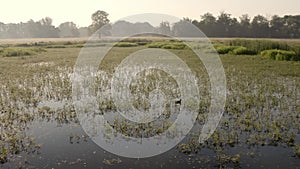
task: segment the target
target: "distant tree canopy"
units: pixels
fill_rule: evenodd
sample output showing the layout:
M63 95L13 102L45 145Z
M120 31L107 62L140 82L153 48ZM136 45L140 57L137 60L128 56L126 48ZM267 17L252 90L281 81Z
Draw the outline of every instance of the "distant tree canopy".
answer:
M67 22L60 24L58 28L60 32L59 33L60 37L78 37L80 35L79 32L79 31L75 23L71 22Z
M111 34L114 36L120 37L124 36L135 35L142 33L150 32L154 32L155 31L155 27L146 22L142 23L138 22L136 23L132 23L125 21L117 21L117 22L113 24L111 30Z
M27 21L29 22L16 24L12 23L6 24L0 23L0 38L55 38L59 37L59 30L52 25L52 19L48 17L46 17L36 22L32 20Z
M162 21L157 29L157 32L164 35L169 35L170 36L172 34L171 29L170 23L166 21Z
M70 37L86 37L94 33L101 28L101 31L97 32L99 37L104 36L123 36L137 34L144 32L154 32L166 35L175 36L183 36L187 37L196 36L193 31L196 27L191 27L191 23L201 30L209 37L235 37L258 38L300 38L300 15L286 15L282 17L275 15L268 19L261 15L254 16L252 19L246 14L239 17L238 19L225 12L221 12L218 16L214 16L210 13L207 13L201 16L199 20L193 20L189 18L184 18L178 22L172 24L167 21L162 21L159 26L155 27L146 22L142 23L132 23L125 21L118 21L112 25L108 17L110 15L104 11L99 10L91 15L92 22L90 26L78 28L74 22L65 22L56 27L52 25L52 19L48 17L42 19L38 21L29 20L27 23L9 23L7 24L0 22L0 38L47 38Z
M252 20L247 14L240 16L239 20L233 17L229 13L222 12L218 17L214 17L211 13L207 13L201 16L201 21L194 20L193 23L195 25L205 33L209 37L240 37L263 38L300 38L300 15L296 15L294 16L290 15L286 15L281 17L274 15L270 21L265 17L261 15L254 16Z
M191 23L193 23L191 19L187 18L184 18L178 22L174 23L172 29L172 34L173 36L190 37L195 37L202 36L200 35L198 29Z

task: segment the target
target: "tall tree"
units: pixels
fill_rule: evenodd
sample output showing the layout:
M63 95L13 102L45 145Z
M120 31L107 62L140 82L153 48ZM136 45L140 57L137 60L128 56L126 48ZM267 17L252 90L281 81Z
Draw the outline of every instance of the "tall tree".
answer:
M221 37L229 37L235 35L232 32L233 28L237 22L237 20L231 18L231 14L225 13L226 12L221 12L219 16L218 15L217 25L217 29L216 34Z
M286 15L283 17L284 21L284 27L286 34L287 38L300 38L300 15L296 15L294 16L290 15Z
M50 19L52 18L46 17L40 20L40 21L36 23L36 27L39 27L38 31L40 34L39 33L38 37L45 38L58 38L59 36L59 31L57 27L56 29L56 27L52 25L52 21L54 20Z
M272 33L272 37L280 38L285 36L285 32L286 33L284 29L284 19L278 16L279 15L274 15L273 17L272 15L272 20L270 22L270 28L272 32L270 33Z
M198 24L198 26L207 36L214 37L216 36L215 32L216 28L216 18L210 13L205 13L205 14L201 16L201 20Z
M39 21L41 24L41 25L46 26L52 26L52 24L53 20L49 17L46 17L44 18Z
M248 14L244 14L239 18L240 20L240 37L250 37L250 33L251 19Z
M269 34L270 36L269 22L266 17L265 17L261 15L258 15L254 17L251 24L252 28L252 37L262 38L264 37L268 37L266 38L270 37Z
M110 19L109 21L108 16L109 14L104 11L99 10L97 11L96 12L92 14L91 18L92 20L92 24L88 27L90 28L90 32L91 34L94 33L102 27L110 22ZM109 31L109 26L108 26L101 32L97 32L99 33L98 36L101 37L101 34L107 34L107 31Z

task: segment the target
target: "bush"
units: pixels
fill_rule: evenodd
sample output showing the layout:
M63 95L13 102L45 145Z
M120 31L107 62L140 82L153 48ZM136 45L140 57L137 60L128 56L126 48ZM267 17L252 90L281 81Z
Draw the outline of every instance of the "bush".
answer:
M163 49L177 49L178 50L183 49L187 46L185 44L181 43L175 43L171 44L167 44L162 46Z
M293 51L277 50L264 50L266 51L262 51L261 54L263 56L270 59L284 61L282 60L291 61L299 61L300 59L300 57Z
M120 42L116 44L115 43L115 47L134 47L139 45L137 43L129 42Z
M275 60L276 58L277 52L278 54L277 50L264 50L266 51L262 51L261 54L263 56L269 59L271 59Z
M148 47L149 48L161 48L167 43L163 42L153 42L149 44Z
M251 50L246 48L247 47L237 47L239 48L235 48L232 52L233 54L238 55L253 55L257 54L256 51Z
M22 56L26 56L33 55L37 53L43 52L46 50L42 48L19 48L13 47L15 48L3 48L1 53L0 51L0 55L4 57L11 57Z
M226 54L233 51L234 49L239 48L235 46L231 46L219 45L215 45L215 47L218 53L221 54Z

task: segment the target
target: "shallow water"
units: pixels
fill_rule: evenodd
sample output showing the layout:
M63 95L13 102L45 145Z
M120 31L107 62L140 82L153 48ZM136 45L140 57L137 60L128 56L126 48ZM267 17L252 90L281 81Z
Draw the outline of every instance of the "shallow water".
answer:
M53 168L58 169L101 168L119 169L138 168L152 169L153 168L172 168L176 169L189 168L219 168L215 152L207 148L202 148L197 154L187 155L179 152L179 151L176 147L165 153L154 157L141 159L135 159L119 157L104 150L91 141L78 124L59 124L54 121L38 121L38 120L31 123L26 131L28 135L34 136L37 143L42 143L41 147L38 151L38 153L30 154L21 153L8 163L2 164L0 165L2 169L15 168L21 165L21 168ZM259 146L253 147L241 146L238 146L227 149L225 154L234 154L243 152L239 164L228 164L227 167L240 168L296 168L300 166L300 160L292 156L293 150L289 148L280 146ZM252 155L246 154L250 152L254 153ZM71 140L70 135L75 135ZM115 162L111 162L114 158Z

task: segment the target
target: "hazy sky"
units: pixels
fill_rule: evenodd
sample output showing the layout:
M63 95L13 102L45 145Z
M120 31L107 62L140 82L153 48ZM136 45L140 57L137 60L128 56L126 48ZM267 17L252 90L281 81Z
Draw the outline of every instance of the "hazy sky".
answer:
M239 16L246 13L252 16L259 14L269 17L274 14L277 14L281 16L287 14L300 14L300 0L179 0L102 0L2 0L0 12L0 22L8 23L13 22L13 23L26 22L30 19L39 20L44 17L48 16L53 19L53 24L56 26L66 21L72 21L81 26L88 26L91 22L90 15L97 10L103 10L109 13L109 17L112 22L124 17L135 14L146 13L160 13L167 14L179 17L188 17L199 20L201 15L207 12L217 15L222 11L230 13L234 16Z

